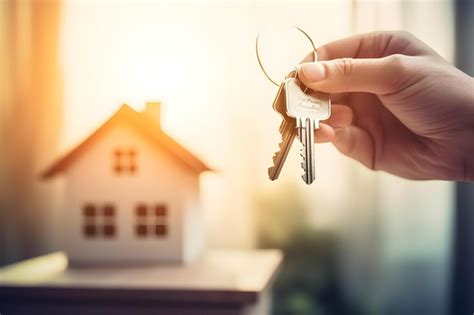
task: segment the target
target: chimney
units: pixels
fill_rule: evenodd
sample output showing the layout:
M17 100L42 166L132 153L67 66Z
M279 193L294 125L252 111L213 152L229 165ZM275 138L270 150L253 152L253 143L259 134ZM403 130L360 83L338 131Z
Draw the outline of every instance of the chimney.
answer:
M160 126L160 102L147 102L146 105L145 109L143 112L143 113L145 116L146 117L152 121L157 125Z

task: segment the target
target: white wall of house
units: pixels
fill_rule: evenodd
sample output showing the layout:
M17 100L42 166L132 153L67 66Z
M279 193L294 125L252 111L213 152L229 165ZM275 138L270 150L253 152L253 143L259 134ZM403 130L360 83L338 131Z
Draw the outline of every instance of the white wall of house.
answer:
M197 179L196 184L189 185L189 190L185 193L190 194L184 207L185 211L184 220L184 262L190 262L200 255L204 249L205 230L204 225L204 215L198 201L198 198L193 197L199 195L199 184Z
M67 203L64 213L64 228L65 242L64 246L72 262L80 263L94 262L119 263L160 261L165 262L180 262L194 258L202 247L202 227L198 226L202 220L196 218L200 212L198 199L199 187L199 176L185 167L174 157L151 142L129 126L123 124L114 126L88 147L66 171L67 186L66 197ZM114 204L116 209L116 237L109 239L99 237L88 239L83 234L82 228L84 221L82 208L85 203L101 205L108 203ZM164 237L148 236L144 238L138 237L135 232L135 208L138 203L153 204L162 203L167 205L168 234ZM125 174L117 175L114 170L114 152L116 148L136 150L136 174ZM184 242L191 239L192 243Z

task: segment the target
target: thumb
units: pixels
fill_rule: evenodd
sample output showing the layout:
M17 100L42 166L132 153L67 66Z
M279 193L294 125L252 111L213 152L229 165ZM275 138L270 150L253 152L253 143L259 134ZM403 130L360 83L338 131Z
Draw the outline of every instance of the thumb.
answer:
M332 93L355 92L367 92L381 95L391 93L397 91L409 76L405 72L406 67L404 65L406 56L400 55L392 55L382 58L359 59L353 58L346 58L324 61L303 63L298 66L298 75L303 83L308 87L314 90Z

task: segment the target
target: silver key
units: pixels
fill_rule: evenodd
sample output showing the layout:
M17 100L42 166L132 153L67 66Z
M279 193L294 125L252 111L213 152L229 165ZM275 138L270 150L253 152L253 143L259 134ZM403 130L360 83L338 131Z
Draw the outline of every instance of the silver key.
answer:
M314 131L319 128L319 121L329 119L331 112L331 104L329 94L318 92L307 94L301 89L299 80L293 78L287 78L285 81L286 109L288 116L296 118L296 126L299 139L303 146L301 154L303 158L302 167L306 173L302 177L306 184L311 184L315 178L315 154Z
M283 82L280 86L273 104L273 109L281 115L283 119L279 129L282 139L279 145L279 151L275 152L273 159L273 166L268 169L268 174L271 181L275 180L278 178L281 171L284 163L290 150L296 136L296 120L293 118L288 116L286 111L286 107L285 86Z

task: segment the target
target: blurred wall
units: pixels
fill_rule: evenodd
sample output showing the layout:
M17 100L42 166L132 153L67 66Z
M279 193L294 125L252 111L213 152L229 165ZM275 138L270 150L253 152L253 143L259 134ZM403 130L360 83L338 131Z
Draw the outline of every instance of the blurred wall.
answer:
M375 173L355 167L353 176L348 176L346 181L351 183L358 194L351 197L355 204L342 219L340 234L343 246L341 252L341 264L344 274L346 290L354 301L365 301L376 314L447 314L448 306L451 253L451 225L454 207L453 183L438 181L410 181L379 172ZM354 33L382 30L407 30L435 49L438 53L450 62L454 61L454 14L452 1L447 0L427 1L354 1Z
M474 300L473 296L474 288L474 231L473 227L474 221L474 183L459 182L456 186L456 215L454 223L453 257L454 261L453 266L451 305L451 314L466 314L471 313L474 309ZM474 77L474 2L466 0L456 0L456 64L458 68L470 75Z
M0 79L0 235L0 265L40 254L50 248L44 244L48 234L46 226L51 216L54 199L54 186L46 187L37 182L40 169L56 152L60 124L61 106L61 79L58 61L58 36L61 6L59 0L18 0L18 1L0 1Z
M0 38L6 52L1 61L2 65L11 64L16 67L0 71L2 78L11 78L24 59L39 69L30 73L28 65L20 72L29 81L45 84L40 90L50 91L31 99L37 85L20 86L22 93L13 93L13 88L2 94L2 114L1 145L13 152L2 156L2 229L27 231L29 237L25 242L21 233L11 241L11 251L36 248L33 243L46 234L32 233L35 223L45 218L32 203L43 199L34 192L37 167L52 160L44 155L55 156L55 137L33 132L30 128L34 125L38 131L49 125L53 135L60 115L65 121L61 130L61 151L72 146L91 132L114 112L123 101L138 109L150 99L163 100L163 127L170 134L218 169L219 173L204 175L202 194L211 247L232 247L249 248L255 246L255 197L261 193L275 194L293 184L311 210L311 225L337 233L341 243L339 263L345 290L352 300L370 301L374 309L401 314L415 310L431 314L444 314L446 306L447 267L449 263L452 203L452 184L444 182L414 182L366 170L360 165L342 156L329 144L318 145L317 166L318 180L309 187L300 181L299 157L296 149L291 152L279 181L268 182L266 171L279 140L276 131L280 120L270 107L276 90L262 75L255 58L255 36L261 29L298 24L312 36L317 45L359 32L384 29L407 29L452 61L454 39L451 1L342 1L286 2L179 3L118 1L66 1L61 26L61 62L64 66L65 91L63 115L58 109L59 94L47 104L42 100L60 90L58 75L54 47L57 43L57 15L46 10L35 19L29 17L24 27L13 30L13 19L24 10L34 17L32 4L21 10L10 2L2 3L2 32L10 35ZM21 33L26 38L19 54L11 54ZM289 48L280 44L271 48L275 52ZM15 86L26 80L7 80ZM47 56L36 52L51 49ZM267 63L276 63L271 53ZM48 220L54 220L54 213L48 212ZM13 211L19 214L19 220L13 219ZM45 190L53 184L39 186ZM11 130L15 130L15 137L10 137Z
M269 182L267 175L267 169L279 141L277 132L280 119L271 106L277 88L266 79L258 66L255 54L255 37L263 29L278 29L298 24L312 36L317 45L350 34L350 1L345 1L281 2L276 3L245 1L219 2L198 1L190 3L159 1L93 1L89 2L65 1L64 22L62 32L62 61L65 65L65 114L61 145L64 150L74 145L89 134L115 111L121 103L125 102L140 110L148 99L161 100L163 105L162 126L165 131L219 171L202 177L202 198L208 229L208 243L212 247L252 248L255 244L255 195L263 191L276 189L289 181L295 183L307 195L317 200L324 197L325 217L336 218L345 204L331 205L347 187L343 180L345 167L352 168L353 164L341 166L342 170L324 166L344 160L330 145L320 146L321 181L310 187L301 182L298 151L295 144L279 182ZM264 61L275 76L283 76L285 72L274 71L279 60L275 55L296 52L293 59L282 67L283 71L289 71L312 48L300 33L295 35L303 42L301 47L289 47L286 41L278 41L261 53L266 53ZM340 170L336 180L331 179Z
M446 310L446 295L450 257L451 216L453 208L453 184L445 182L416 182L369 171L355 162L342 156L329 144L317 145L317 166L318 180L310 187L301 182L297 144L290 154L278 182L269 182L266 171L279 140L276 131L280 120L270 107L277 89L268 82L259 69L255 56L255 36L260 30L298 25L311 35L317 45L359 32L388 29L406 29L430 45L448 60L453 61L454 47L453 9L450 1L342 1L286 2L177 3L155 2L66 2L62 49L66 83L63 148L71 146L91 132L115 110L120 103L128 102L138 110L147 99L161 99L163 103L163 128L170 134L218 169L218 173L205 175L202 181L202 197L205 210L209 244L212 248L221 247L252 248L255 244L255 221L258 211L254 198L263 193L276 194L289 185L294 185L311 210L311 225L334 232L340 240L340 265L345 292L353 301L367 303L380 312L402 314L419 310L423 313L444 314ZM265 61L272 68L278 60L274 55L296 51L304 55L308 52L280 42L271 47ZM300 215L295 208L294 216Z

